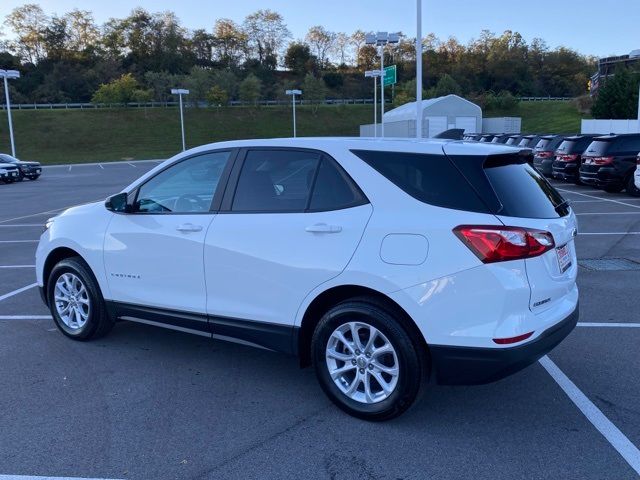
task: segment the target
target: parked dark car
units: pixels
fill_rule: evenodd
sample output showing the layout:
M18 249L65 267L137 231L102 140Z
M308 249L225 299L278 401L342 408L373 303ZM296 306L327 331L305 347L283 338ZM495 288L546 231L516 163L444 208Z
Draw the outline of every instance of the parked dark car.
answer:
M0 181L6 183L12 183L18 179L19 175L18 168L12 164L4 163L0 162Z
M463 138L464 140L469 141L478 141L481 137L483 135L479 134L465 134Z
M637 154L640 149L640 134L617 134L595 138L582 155L583 161L580 171L580 179L582 183L602 188L608 192L619 192L626 188L631 195L640 195L640 191L635 187L633 178L636 165Z
M505 143L505 145L511 145L515 146L519 145L520 142L524 135L520 134L512 134L514 135L510 135Z
M541 135L523 135L520 141L517 145L517 146L522 147L529 148L533 149L537 144L541 137Z
M501 134L494 136L494 137L491 142L491 143L504 144L509 140L510 136L510 134Z
M593 140L593 139L602 135L589 134L566 137L556 149L555 156L552 166L552 176L557 179L575 183L581 185L579 171L582 164L582 154Z
M442 132L434 136L433 138L443 139L460 140L464 139L465 135L464 134L464 129L455 128L453 129L449 129Z
M545 176L550 177L552 176L552 166L555 159L555 149L561 144L565 137L562 135L546 135L541 137L533 149L534 153L534 167Z
M481 142L486 143L490 143L493 139L496 136L493 134L483 134L479 139L478 141Z
M34 162L22 161L10 155L0 153L0 163L11 164L15 165L19 171L19 176L17 181L21 181L25 178L32 180L36 180L41 174L42 168L40 162Z

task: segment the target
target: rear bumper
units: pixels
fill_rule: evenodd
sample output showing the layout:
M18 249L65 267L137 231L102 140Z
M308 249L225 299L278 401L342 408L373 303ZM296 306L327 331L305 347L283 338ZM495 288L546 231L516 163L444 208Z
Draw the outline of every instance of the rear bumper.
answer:
M534 165L539 172L546 176L552 176L552 167L554 160L553 158L543 158L545 159L534 158Z
M576 162L566 162L554 161L552 167L552 173L553 177L559 179L567 181L574 181L578 179L579 175L578 166Z
M624 180L624 175L612 167L602 167L584 166L579 170L580 179L584 184L602 187L613 185L621 185Z
M442 345L430 345L430 351L434 371L435 383L445 385L470 385L494 382L518 371L535 362L559 344L576 326L579 315L578 304L575 310L562 320L545 331L534 340L528 343L508 348L492 348L462 347Z

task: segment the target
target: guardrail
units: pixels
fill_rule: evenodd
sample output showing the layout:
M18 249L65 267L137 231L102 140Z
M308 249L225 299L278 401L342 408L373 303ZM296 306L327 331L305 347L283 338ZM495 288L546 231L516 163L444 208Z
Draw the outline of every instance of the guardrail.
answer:
M574 99L573 97L553 97L549 96L547 97L518 97L516 98L520 101L570 101Z
M11 108L17 110L50 110L73 109L90 109L113 108L159 108L176 107L180 103L172 101L165 102L139 102L99 104L93 103L42 103L12 104ZM365 98L353 98L349 99L326 99L320 102L301 99L295 101L297 105L309 105L319 103L325 105L371 104L373 104L373 99ZM227 106L237 107L238 106L251 106L255 105L264 106L270 106L291 105L291 101L286 99L279 99L275 100L262 100L255 102L249 102L236 100L228 102ZM201 107L203 108L212 106L206 102L199 101L197 102L185 102L185 107ZM0 110L6 110L6 103L0 104ZM387 99L386 104L391 102Z

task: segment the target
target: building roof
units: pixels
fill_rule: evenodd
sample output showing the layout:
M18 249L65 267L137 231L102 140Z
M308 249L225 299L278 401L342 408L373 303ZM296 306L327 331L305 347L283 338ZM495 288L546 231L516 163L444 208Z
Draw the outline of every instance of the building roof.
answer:
M404 104L385 113L384 116L385 122L408 120L415 120L416 114L416 101ZM474 107L478 110L478 115L482 115L481 109L478 105L463 98L457 95L451 94L445 96L422 100L422 108L423 112L427 108L432 106L445 100L453 100L465 103Z

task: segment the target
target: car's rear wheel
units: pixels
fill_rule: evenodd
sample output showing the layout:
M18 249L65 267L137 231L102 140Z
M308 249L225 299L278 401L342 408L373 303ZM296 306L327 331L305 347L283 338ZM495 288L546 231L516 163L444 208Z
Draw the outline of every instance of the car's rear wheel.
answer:
M99 287L88 265L81 258L73 257L62 260L54 266L49 278L47 286L47 296L50 309L56 325L62 333L71 338L79 340L87 340L105 335L110 331L114 323L107 313Z
M636 197L640 196L640 190L637 186L636 188L634 176L632 173L627 180L626 191L629 194Z
M426 367L426 362L418 344L412 340L400 321L389 309L385 309L378 303L364 299L355 299L338 304L327 312L316 326L312 341L312 355L317 376L323 390L338 407L350 414L363 419L377 421L388 420L401 414L413 404L420 390Z

